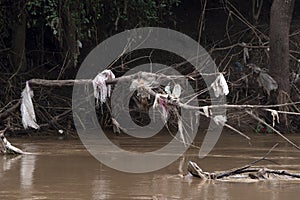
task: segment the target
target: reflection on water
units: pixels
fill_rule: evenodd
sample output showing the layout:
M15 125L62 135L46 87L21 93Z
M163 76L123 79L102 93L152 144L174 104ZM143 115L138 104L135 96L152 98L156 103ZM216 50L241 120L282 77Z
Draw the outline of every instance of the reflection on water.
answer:
M0 199L91 199L95 200L102 199L212 199L252 199L271 199L275 200L288 199L298 199L300 192L300 181L272 181L238 182L205 181L189 176L181 176L186 172L187 162L191 160L196 161L205 171L225 170L246 164L263 156L280 139L273 136L254 136L252 146L238 136L234 135L224 135L212 153L204 159L197 158L198 149L190 149L179 159L168 167L155 172L143 174L130 174L118 172L103 165L89 155L79 140L62 141L38 139L32 142L16 139L13 143L25 150L39 153L34 155L14 156L0 156ZM269 162L260 163L270 168L285 169L299 172L300 166L300 159L299 152L283 142L281 142L278 148L271 153L269 158L284 165L279 166ZM299 144L300 136L291 136L293 141ZM154 145L162 145L159 137ZM131 141L121 141L126 142L130 145Z
M20 155L17 156L11 156L13 157L5 156L3 158L3 166L2 164L3 168L1 169L4 169L0 172L4 172L10 170L14 164L15 163L20 159L23 157ZM4 173L0 173L0 176L4 175L2 174Z
M21 185L22 189L30 189L32 185L33 177L33 173L35 168L36 156L34 155L26 155L28 156L23 156L21 159L20 175L21 179Z

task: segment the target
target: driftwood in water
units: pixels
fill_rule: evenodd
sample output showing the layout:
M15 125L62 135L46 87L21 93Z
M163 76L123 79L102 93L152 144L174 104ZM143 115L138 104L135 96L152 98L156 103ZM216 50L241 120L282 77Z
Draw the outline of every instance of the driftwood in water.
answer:
M300 174L296 174L290 173L284 170L276 170L260 167L252 167L244 168L244 167L227 171L219 173L214 173L204 172L195 162L189 161L188 165L188 169L189 173L196 177L206 180L214 180L233 177L237 178L237 175L241 175L238 178L248 179L246 178L254 179L270 179L276 176L286 176L282 178L293 178L300 179Z
M247 179L245 178L256 179L269 179L273 178L277 176L281 176L283 178L295 178L300 179L300 174L293 174L288 172L284 170L277 170L269 169L262 167L253 167L253 165L263 160L267 160L266 158L271 152L278 144L276 144L261 158L241 167L232 169L227 171L216 173L214 173L204 172L195 162L189 161L188 166L188 170L193 176L198 177L205 180L213 180L227 178L235 177L242 178Z
M6 138L4 135L4 134L7 129L7 128L1 131L0 132L0 152L4 154L25 154L25 152L24 152L18 148L12 145L11 144Z

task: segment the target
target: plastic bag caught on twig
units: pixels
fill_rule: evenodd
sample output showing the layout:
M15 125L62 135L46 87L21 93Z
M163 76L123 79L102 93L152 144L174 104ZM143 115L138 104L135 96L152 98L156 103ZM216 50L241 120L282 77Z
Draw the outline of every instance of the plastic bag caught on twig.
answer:
M247 46L246 48L247 44L243 42L242 45L244 47L243 50L243 56L244 64L246 64L248 59L250 58L249 54L249 50Z
M160 94L156 94L155 99L153 105L153 107L154 109L158 107L158 105L161 109L161 111L160 111L164 122L166 123L168 116L169 112L169 108L167 102L168 95Z
M260 86L264 88L264 90L266 90L269 96L272 90L276 90L278 88L278 84L277 83L270 75L265 72L261 71L259 75L257 80Z
M22 123L24 128L26 129L29 127L31 127L38 130L39 126L36 122L36 118L32 101L33 93L29 85L29 83L27 80L25 89L22 92L22 100L21 107Z
M134 79L131 84L129 89L130 89L131 92L136 90L137 92L137 96L139 96L143 98L147 98L150 99L150 95L145 89L145 87L150 88L151 88L151 83L148 82L143 79Z
M216 79L211 85L211 87L214 91L215 96L218 97L222 95L227 95L229 92L228 86L226 81L222 73L219 73L218 77Z
M225 122L226 124L227 118L227 117L223 115L217 115L213 117L214 122L218 125L220 125L224 126Z
M93 80L94 96L97 100L97 104L98 103L100 99L101 104L105 102L107 97L110 97L111 91L111 87L109 84L107 87L106 82L107 80L111 80L115 78L115 76L111 70L104 70L96 76Z
M280 123L279 118L279 116L278 111L270 109L267 109L267 111L270 111L273 119L272 124L273 128L275 125L275 121L279 124Z

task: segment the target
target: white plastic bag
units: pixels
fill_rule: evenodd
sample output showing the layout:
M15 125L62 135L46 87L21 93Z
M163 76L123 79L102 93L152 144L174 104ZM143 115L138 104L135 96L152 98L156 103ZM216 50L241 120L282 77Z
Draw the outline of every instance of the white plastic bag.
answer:
M264 88L264 91L265 89L270 97L270 93L272 90L276 90L278 88L278 84L277 83L270 75L265 72L260 72L260 73L257 80L260 86Z
M222 73L219 73L219 75L216 79L211 85L211 87L214 91L215 96L218 97L222 95L227 95L229 92L228 86L226 81Z
M214 122L218 125L220 125L224 126L225 122L226 124L227 118L227 117L223 115L217 115L213 117Z
M33 93L33 92L30 88L28 80L26 83L26 86L22 92L22 100L21 107L22 123L24 128L26 129L29 127L31 127L38 130L39 126L36 122L36 118L32 101Z
M98 103L100 99L101 104L105 102L107 97L110 97L111 91L111 87L109 84L107 87L106 82L107 80L111 80L115 78L115 76L111 70L104 70L96 76L93 80L94 96L97 100L97 104Z

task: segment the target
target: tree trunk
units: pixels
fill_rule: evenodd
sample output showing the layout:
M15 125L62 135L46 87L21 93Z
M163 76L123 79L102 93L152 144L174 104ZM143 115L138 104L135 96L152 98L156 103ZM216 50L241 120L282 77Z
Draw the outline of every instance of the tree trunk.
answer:
M63 42L63 48L66 58L65 68L74 67L77 65L77 61L79 53L78 47L77 45L76 26L74 20L71 13L73 9L74 5L71 5L70 1L63 1L62 6L62 12Z
M13 9L12 13L11 13L14 19L11 27L12 31L12 40L11 53L12 51L11 57L13 68L16 71L26 71L26 51L25 47L26 35L26 16L25 5L25 1L22 0L17 3L17 6Z
M278 85L278 93L276 94L277 98L276 100L278 104L289 102L290 87L290 83L289 78L290 74L289 65L289 35L290 25L292 17L294 5L294 0L274 0L271 8L270 19L270 75L277 81ZM287 129L289 125L286 115L285 117L281 119L281 124Z

